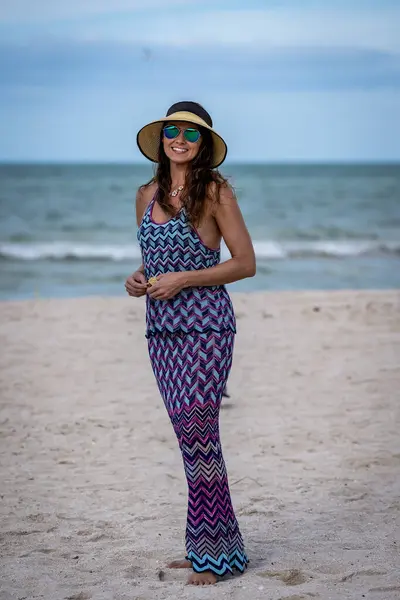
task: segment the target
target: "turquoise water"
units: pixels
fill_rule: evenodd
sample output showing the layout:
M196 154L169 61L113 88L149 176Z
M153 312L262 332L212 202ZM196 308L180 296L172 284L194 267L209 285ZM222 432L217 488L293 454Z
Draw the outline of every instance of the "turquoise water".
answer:
M229 165L221 170L234 185L242 211L254 243L257 257L257 276L229 286L231 290L252 291L256 290L400 288L400 165ZM125 277L140 264L140 253L137 245L134 200L137 187L152 176L151 165L0 165L0 299L10 299L43 296L125 295L124 285ZM230 255L224 246L223 260Z

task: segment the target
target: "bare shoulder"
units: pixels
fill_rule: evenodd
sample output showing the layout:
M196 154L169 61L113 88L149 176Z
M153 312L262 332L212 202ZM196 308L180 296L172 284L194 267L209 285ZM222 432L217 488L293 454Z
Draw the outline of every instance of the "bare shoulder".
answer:
M220 184L215 183L217 182L211 182L209 186L208 191L209 203L211 211L214 217L225 208L228 208L233 206L237 206L237 202L235 193L232 187L228 182L224 182Z
M136 202L146 208L151 201L157 189L157 182L151 182L151 183L139 187L136 197Z
M227 182L220 186L219 193L219 202L226 205L230 206L238 204L237 203L237 201L235 193L231 185Z
M138 190L136 196L136 212L138 224L139 224L143 216L143 215L155 194L157 187L156 182L151 182L150 184L141 186Z

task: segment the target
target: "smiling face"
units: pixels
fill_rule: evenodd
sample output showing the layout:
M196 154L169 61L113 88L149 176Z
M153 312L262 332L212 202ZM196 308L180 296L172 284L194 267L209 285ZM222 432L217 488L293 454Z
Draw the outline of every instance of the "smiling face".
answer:
M162 136L162 140L164 151L169 160L178 164L184 164L193 160L199 152L202 138L200 137L197 142L191 142L187 141L183 134L185 129L190 128L198 129L197 125L191 123L180 121L172 121L167 123L167 125L174 125L180 129L179 135L173 139L169 139L164 135Z

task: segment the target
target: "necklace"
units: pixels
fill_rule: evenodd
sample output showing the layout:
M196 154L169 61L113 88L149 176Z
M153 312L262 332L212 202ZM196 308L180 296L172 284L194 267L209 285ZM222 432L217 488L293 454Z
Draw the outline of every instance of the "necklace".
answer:
M176 197L178 193L182 191L184 188L184 186L182 185L180 186L171 192L170 191L170 196L175 197Z

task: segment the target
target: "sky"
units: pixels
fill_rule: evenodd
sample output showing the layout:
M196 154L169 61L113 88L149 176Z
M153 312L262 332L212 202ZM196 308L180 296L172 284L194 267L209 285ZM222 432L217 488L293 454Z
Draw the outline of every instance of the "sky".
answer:
M228 143L228 160L232 162L309 162L400 161L400 2L396 0L243 0L70 0L2 0L0 7L0 161L143 162L136 145L136 132L143 124L163 116L171 104L182 99L200 102L212 115L215 128Z

